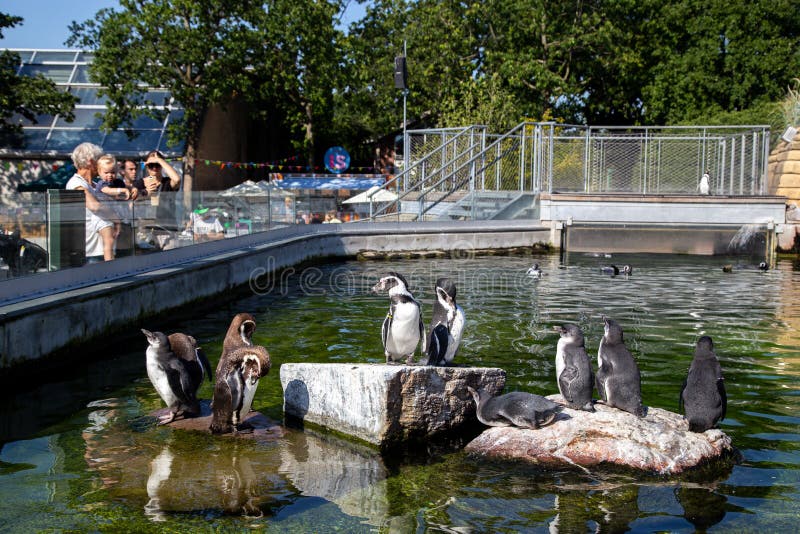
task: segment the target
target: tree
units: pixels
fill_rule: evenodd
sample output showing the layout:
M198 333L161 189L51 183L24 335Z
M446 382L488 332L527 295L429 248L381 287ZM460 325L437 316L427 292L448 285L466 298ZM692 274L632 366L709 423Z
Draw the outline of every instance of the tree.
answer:
M258 95L262 102L268 102L282 110L286 127L292 132L302 132L295 146L307 155L309 167L314 168L314 159L318 154L320 137L325 138L330 134L333 114L333 94L340 77L341 57L338 46L341 35L334 27L334 17L343 9L340 1L290 0L273 0L268 2L256 27L263 44L254 60L254 76L262 81Z
M780 99L788 83L800 70L800 11L793 0L716 0L701 2L685 1L654 2L652 16L643 28L648 38L647 82L642 91L647 113L647 122L653 124L696 120L720 112L741 111L768 100L773 102Z
M205 114L210 106L218 104L223 106L238 95L253 95L252 78L247 71L252 65L253 51L262 46L254 29L262 13L261 2L244 0L120 0L120 10L101 9L92 20L71 24L72 36L67 44L94 51L95 56L90 68L91 79L103 86L102 93L109 97L108 110L103 118L104 127L109 130L129 126L135 118L143 114L163 119L164 111L152 107L165 104L149 100L146 93L151 88L165 88L184 110L183 120L176 123L169 133L172 142L184 139L184 190L187 195L191 193L199 139Z
M19 54L4 49L0 54L0 133L18 139L22 131L21 125L13 120L14 114L19 115L37 124L37 116L61 114L69 123L74 119L73 111L77 98L65 92L59 91L55 83L41 75L33 76L18 76L17 72L20 62ZM22 22L22 18L0 12L0 40L3 37L2 29L11 28Z

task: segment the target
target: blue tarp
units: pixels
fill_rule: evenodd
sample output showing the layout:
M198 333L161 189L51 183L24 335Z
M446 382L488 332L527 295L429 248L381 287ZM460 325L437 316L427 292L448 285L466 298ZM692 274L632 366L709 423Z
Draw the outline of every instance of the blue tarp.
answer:
M270 183L283 189L305 189L328 190L348 189L351 190L366 190L373 186L382 186L386 180L382 175L374 178L349 178L341 177L321 178L293 177L285 174L283 180L274 180Z

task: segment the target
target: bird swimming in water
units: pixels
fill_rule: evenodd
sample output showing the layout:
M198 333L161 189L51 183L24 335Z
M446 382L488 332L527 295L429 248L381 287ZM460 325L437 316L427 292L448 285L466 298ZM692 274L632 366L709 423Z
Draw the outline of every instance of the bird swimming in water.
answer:
M529 276L533 278L541 278L544 274L541 270L539 264L534 262L533 266L528 269L526 273Z

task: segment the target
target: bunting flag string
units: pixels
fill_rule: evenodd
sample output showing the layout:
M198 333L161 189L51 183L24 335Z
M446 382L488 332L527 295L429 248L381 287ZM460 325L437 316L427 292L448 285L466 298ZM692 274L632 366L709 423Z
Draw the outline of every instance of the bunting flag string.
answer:
M308 172L313 171L317 172L327 170L323 167L319 166L308 166L272 163L266 162L238 162L211 160L195 160L196 166L202 163L208 166L212 166L217 167L221 170L230 169L264 169L278 171L287 171ZM366 171L377 172L377 168L370 166L358 166L354 167L350 167L349 170L358 171Z

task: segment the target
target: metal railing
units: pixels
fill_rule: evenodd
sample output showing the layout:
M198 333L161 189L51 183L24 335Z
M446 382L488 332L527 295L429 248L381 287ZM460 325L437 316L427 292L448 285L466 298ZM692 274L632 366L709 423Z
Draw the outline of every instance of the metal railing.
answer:
M371 218L423 219L433 212L446 217L437 206L462 204L458 217L474 220L481 197L493 192L512 192L532 194L562 192L601 194L619 193L644 195L661 194L695 195L699 193L698 185L702 174L709 174L711 194L734 196L767 195L767 164L769 149L769 126L590 127L549 122L540 123L524 122L502 135L490 134L481 126L452 130L416 130L408 132L409 145L404 170L383 187L398 190L397 200L371 211ZM470 206L463 206L465 197Z

